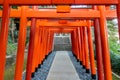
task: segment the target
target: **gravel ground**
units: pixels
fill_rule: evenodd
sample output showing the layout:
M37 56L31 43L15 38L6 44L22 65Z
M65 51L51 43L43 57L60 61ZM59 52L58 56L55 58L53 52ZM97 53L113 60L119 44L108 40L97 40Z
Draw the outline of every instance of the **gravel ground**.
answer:
M46 80L48 74L52 63L55 55L56 53L57 52L52 52L43 63L41 66L41 69L40 67L36 73L35 71L35 77L31 79L34 80ZM23 79L21 80L25 80L25 72L23 75Z
M71 52L68 52L72 62L79 76L80 80L92 80L91 75L90 73L86 73L86 70L84 69L83 68L82 64L81 66L79 61L78 63L76 59Z
M52 63L55 55L56 53L57 52L53 52L53 53L49 55L47 59L43 62L43 66L42 64L40 69L37 69L39 70L35 73L35 77L31 79L34 80L46 80L48 74ZM68 53L73 64L79 76L80 80L92 80L90 72L89 75L87 72L86 74L85 68L84 70L82 65L79 64L81 63L77 62L76 58L73 56L72 52L68 51ZM23 80L25 80L24 77L23 75Z
M47 59L43 62L43 66L42 64L40 69L37 69L39 70L35 73L35 77L31 79L34 80L46 80L48 74L52 63L56 52L53 52L53 53L49 55Z

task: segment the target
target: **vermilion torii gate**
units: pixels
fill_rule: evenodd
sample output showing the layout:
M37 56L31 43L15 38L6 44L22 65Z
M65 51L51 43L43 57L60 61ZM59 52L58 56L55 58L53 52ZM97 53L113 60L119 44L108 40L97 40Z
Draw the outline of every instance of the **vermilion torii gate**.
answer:
M0 4L3 5L3 11L0 12L0 14L2 17L2 22L0 34L0 77L1 75L0 80L4 80L3 75L4 77L5 60L6 54L6 50L8 33L8 29L9 17L15 17L20 18L20 24L19 35L18 48L16 61L16 65L15 76L14 80L22 80L22 70L24 54L26 36L26 32L27 18L31 18L30 37L28 54L28 58L26 72L26 80L30 80L34 73L37 67L38 69L42 63L42 62L45 58L45 56L49 54L52 50L52 45L53 41L54 33L59 32L71 33L72 46L72 50L78 60L83 66L89 74L89 70L91 70L92 77L95 78L96 73L94 59L93 42L92 44L91 26L94 26L95 39L96 49L98 76L98 80L112 80L111 70L110 57L108 43L107 36L106 19L116 18L118 14L118 21L120 26L120 4L119 0L90 0L92 1L86 0L16 0L0 0ZM56 9L43 9L39 10L39 9L33 5L58 5L62 5L62 10L67 12L61 12L57 13ZM68 5L82 5L83 4L87 5L91 5L94 7L91 9L69 9ZM12 5L23 5L17 10L11 10L10 7ZM117 13L116 10L110 10L107 5L113 5L113 4L117 6ZM31 9L30 9L26 6L31 5L35 7ZM67 5L67 9L65 5ZM119 31L120 33L120 28Z

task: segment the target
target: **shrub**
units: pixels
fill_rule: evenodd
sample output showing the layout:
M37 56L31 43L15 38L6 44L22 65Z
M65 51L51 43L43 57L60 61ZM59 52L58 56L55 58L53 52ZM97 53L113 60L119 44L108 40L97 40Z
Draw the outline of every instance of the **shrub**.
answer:
M111 51L110 53L111 55L111 60L112 70L118 74L120 75L120 55L116 54Z

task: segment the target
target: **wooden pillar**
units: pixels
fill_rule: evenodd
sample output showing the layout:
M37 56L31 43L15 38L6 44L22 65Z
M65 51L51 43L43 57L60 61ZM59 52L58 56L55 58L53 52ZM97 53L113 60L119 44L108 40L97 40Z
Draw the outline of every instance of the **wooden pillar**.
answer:
M46 28L45 29L45 48L44 46L45 50L45 57L46 59L48 55L47 54L47 44L48 36L48 32Z
M42 43L43 41L43 54L42 52L43 56L44 60L45 60L45 56L46 56L45 52L46 44L45 46L46 42L45 44L46 32L44 26L43 29L43 38L42 36L43 40Z
M48 28L47 32L48 31L47 43L47 55L48 55L52 52L49 50L50 44L50 32Z
M47 46L48 44L47 49L48 56L51 52L49 49L50 45L50 32L48 28L48 39Z
M99 27L99 21L100 20L96 19L94 21L94 30L95 40L96 54L97 65L98 75L98 80L104 80L104 75L103 68L102 55L101 42L100 34Z
M91 25L91 21L89 19L88 24L89 24L87 28L88 34L88 38L89 48L90 62L91 70L91 74L93 79L96 79L96 72L95 65L94 54L94 50L93 46L94 48L92 38Z
M42 27L42 31L41 40L41 50L42 60L42 64L45 58L44 49L44 27Z
M116 5L117 9L117 15L118 23L118 27L119 37L119 41L120 39L120 0L118 0L119 2L117 6Z
M76 53L75 51L77 62L79 58L78 50L78 46L77 39L76 30L74 30L75 43L75 47L77 47L75 49Z
M34 18L32 18L30 30L30 38L29 42L28 55L27 63L26 72L26 80L30 80L32 76L33 77L34 77L34 73L35 69L34 71L33 67L35 63L33 62L34 48L35 35L36 31L36 19ZM36 9L38 7L34 6L33 9Z
M75 35L76 47L76 51L77 57L77 61L79 61L79 44L78 39L77 28L75 31Z
M80 27L81 32L80 30L81 34L81 43L82 51L81 49L82 53L82 64L84 69L85 67L85 57L84 44L84 38L83 29L84 27L82 27L84 26Z
M16 62L15 75L15 80L22 80L23 64L24 64L24 54L25 46L26 38L27 24L27 18L25 14L26 10L27 10L26 6L22 6L21 9L22 13L21 11L20 25L19 32L18 45L17 53Z
M42 57L41 52L41 35L42 29L43 28L39 27L39 32L40 30L39 35L39 63L38 68L42 67L41 66L42 59L41 55Z
M100 30L101 38L102 52L103 62L104 66L103 64L104 68L104 72L105 80L112 80L112 73L111 69L110 56L109 48L108 43L108 36L106 22L106 17L104 11L105 13L105 6L100 6L102 5L98 6L98 8L100 12Z
M74 53L74 48L73 37L73 32L71 32L71 37L72 49L73 55Z
M51 43L52 39L52 35L50 31L49 32L49 45L50 43L49 47L49 51L52 52L51 48L52 42Z
M51 35L52 34L51 38L52 36L51 42L52 46L51 44L51 49L53 52L54 40L54 33L52 31Z
M103 67L102 55L101 42L100 34L100 30L99 27L100 29L99 25L100 27L99 23L99 19L95 19L94 22L94 30L95 40L96 54L97 66L98 76L98 80L104 80L104 76ZM95 7L94 5L94 9L97 9L96 5Z
M83 30L84 40L84 49L85 59L85 63L86 73L89 73L90 71L89 61L88 48L88 41L87 32L87 28L85 26Z
M80 27L78 27L78 38L79 50L79 54L80 60L80 64L82 64L82 53L81 48L82 50L81 43L81 33L80 35L81 31L80 33Z
M74 45L73 50L74 48L74 55L76 58L76 48L75 39L75 35L73 30L73 36L72 34L73 38L73 41Z
M73 49L74 53L74 56L76 56L75 51L75 47L76 49L75 44L75 40L74 36L74 32L73 30L72 36L73 40L72 38L73 42L73 46L74 45Z
M0 80L4 80L4 73L6 58L6 51L8 38L8 34L9 24L9 15L10 11L9 0L4 0L3 5L3 9L2 20L1 27L0 31L1 29L0 34L0 77L1 75Z
M39 25L36 26L35 35L34 47L34 51L33 60L34 64L35 64L33 68L35 69L35 72L37 72L38 66L38 58L39 54L38 56L39 50L38 51L39 45Z

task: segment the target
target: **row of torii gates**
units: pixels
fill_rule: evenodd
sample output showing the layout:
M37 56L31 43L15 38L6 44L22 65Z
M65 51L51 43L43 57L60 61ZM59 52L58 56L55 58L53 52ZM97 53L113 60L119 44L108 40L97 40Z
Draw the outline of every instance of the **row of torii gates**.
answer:
M47 55L52 51L52 47L53 43L54 33L71 33L72 46L72 50L74 54L78 60L85 68L88 74L90 69L91 71L92 77L95 78L96 73L98 77L98 80L112 80L112 76L110 60L110 56L108 42L108 36L107 31L106 20L109 19L118 18L119 26L120 26L120 1L118 0L0 0L0 4L3 5L3 10L0 11L0 15L2 18L2 22L0 30L0 80L4 80L4 73L6 58L6 49L8 37L9 19L11 17L16 18L20 18L19 38L18 42L18 46L16 60L16 66L14 80L22 80L22 74L24 58L24 53L26 37L26 33L27 27L25 26L31 26L30 29L30 38L29 45L27 62L26 75L26 80L31 80L31 75L32 77L34 73L36 68L40 67L40 66ZM97 73L96 71L94 55L93 43L92 38L91 27L94 27L95 41L97 64ZM57 9L39 9L35 6L38 5L57 5ZM92 5L92 8L72 9L71 10L70 5L84 5ZM18 5L22 6L17 9L11 9L10 6L12 5ZM113 10L110 9L110 5L116 5L117 9ZM28 5L32 5L33 7L31 10L28 6ZM31 21L26 20L31 17ZM119 28L119 34L120 32L120 27Z

